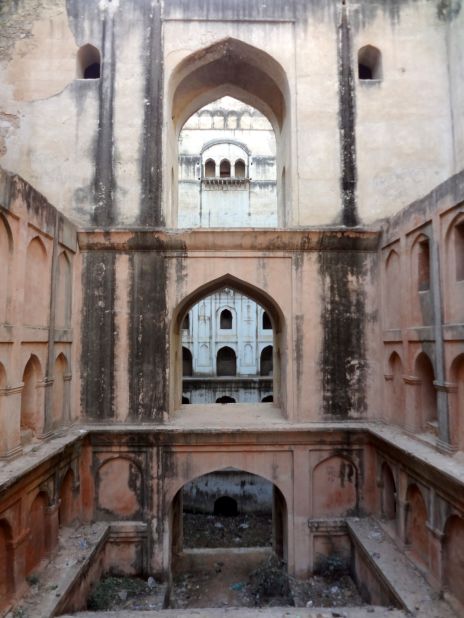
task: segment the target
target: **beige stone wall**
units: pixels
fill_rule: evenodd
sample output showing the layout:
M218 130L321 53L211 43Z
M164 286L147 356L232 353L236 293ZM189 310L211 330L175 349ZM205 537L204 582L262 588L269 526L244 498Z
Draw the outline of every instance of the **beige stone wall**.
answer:
M2 31L10 42L0 49L0 79L3 85L0 97L0 154L3 167L27 179L61 210L79 222L89 222L97 202L94 197L95 153L99 118L100 80L77 80L76 56L79 46L89 42L100 48L106 68L112 72L112 133L115 221L122 225L134 223L140 213L142 148L157 148L156 144L144 145L144 107L161 104L163 111L163 211L168 225L176 226L176 200L171 185L171 168L175 183L177 175L175 133L170 127L172 74L184 58L230 36L267 53L280 65L287 82L285 122L281 130L278 159L279 183L285 166L285 195L280 191L280 225L328 225L341 221L338 28L341 18L338 7L307 6L297 18L291 7L273 19L227 20L202 18L194 21L196 4L188 10L175 3L165 2L162 30L164 73L164 101L148 101L146 91L146 69L141 57L146 49L147 23L141 4L132 10L131 1L80 5L71 19L62 0L42 3L21 1L16 9L8 4ZM356 120L357 200L360 220L366 224L391 214L420 197L462 167L464 160L462 130L462 75L463 15L455 2L448 13L435 2L404 2L387 9L380 3L348 4ZM356 76L356 51L365 44L377 45L382 54L383 77L379 83L360 83ZM103 41L100 27L103 19L114 36L114 52Z

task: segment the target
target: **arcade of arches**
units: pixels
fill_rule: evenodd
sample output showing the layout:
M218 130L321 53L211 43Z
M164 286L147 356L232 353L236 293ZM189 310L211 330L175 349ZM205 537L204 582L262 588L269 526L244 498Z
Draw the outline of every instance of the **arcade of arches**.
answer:
M464 615L464 172L463 77L464 13L459 3L400 1L393 7L365 0L329 3L240 0L229 2L56 0L39 3L9 2L0 12L0 203L0 615L18 611L38 592L31 582L57 574L56 589L39 588L41 602L54 615L84 609L93 583L109 574L150 577L168 588L175 566L190 556L181 514L207 503L210 517L238 518L248 508L265 508L270 540L265 549L279 557L283 571L299 580L341 564L368 605L396 606L397 617L413 610L418 617ZM362 608L343 608L347 616L364 616ZM217 141L212 132L222 127L228 134Z

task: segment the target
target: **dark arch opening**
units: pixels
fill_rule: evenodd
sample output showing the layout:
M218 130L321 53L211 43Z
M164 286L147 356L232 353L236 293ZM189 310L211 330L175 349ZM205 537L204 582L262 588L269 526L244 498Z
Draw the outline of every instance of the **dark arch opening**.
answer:
M358 52L358 76L360 80L380 80L382 77L382 71L381 54L380 50L373 46L369 45L361 48Z
M233 397L227 396L222 396L216 399L216 403L225 404L232 403L236 403L236 401Z
M229 160L225 159L220 162L220 177L223 178L230 178L231 176L231 165Z
M267 312L265 311L263 312L262 321L262 326L263 330L271 330L272 328L272 324L269 316Z
M188 397L184 396L182 396L182 404L190 404L190 401Z
M96 79L100 78L101 72L101 59L99 50L91 44L86 44L79 49L77 55L77 77L82 79Z
M287 507L285 498L279 488L266 478L235 467L226 467L194 478L177 491L171 503L170 524L173 560L181 556L184 547L189 548L189 556L197 549L208 547L220 548L225 551L241 547L270 547L278 558L286 563L288 558Z
M238 506L236 500L228 496L222 496L215 500L214 505L214 515L219 516L223 516L230 517L238 515Z
M273 350L272 346L266 346L262 351L260 357L260 376L272 376L273 370Z
M233 323L233 317L231 311L227 309L223 309L225 310L221 311L220 318L220 328L224 330L227 330L232 329Z
M183 376L193 376L193 362L192 355L189 349L185 347L182 347L182 360Z
M204 176L208 178L215 177L216 173L216 167L215 162L213 159L209 159L205 162L204 175Z
M264 397L263 396L262 401L264 403L269 402L273 402L273 395L268 395Z
M237 370L237 364L236 353L231 347L225 346L218 350L217 354L216 365L216 372L217 376L236 376Z
M428 237L419 241L418 250L418 262L417 266L418 270L418 287L419 291L426 291L430 289L430 246Z
M245 162L240 159L235 162L234 174L236 178L244 178L246 174L246 169Z

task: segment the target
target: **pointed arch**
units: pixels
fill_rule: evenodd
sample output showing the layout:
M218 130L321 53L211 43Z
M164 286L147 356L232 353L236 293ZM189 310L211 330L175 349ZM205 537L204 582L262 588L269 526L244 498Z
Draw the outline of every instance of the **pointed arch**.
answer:
M58 272L57 291L55 315L55 321L56 327L62 329L70 327L71 321L72 291L72 270L71 261L66 251L62 250L58 258Z
M27 250L24 292L24 324L31 326L39 326L43 327L47 325L49 320L50 284L50 275L49 262L46 248L44 242L39 236L35 236L29 243Z
M419 400L416 406L416 410L420 410L422 415L422 429L426 429L428 423L436 422L437 418L437 396L434 384L435 378L435 373L433 364L426 352L422 351L417 355L415 362L415 375L420 379L420 388L416 389Z
M382 482L382 501L381 508L383 517L389 521L393 521L396 520L397 508L397 492L395 479L391 468L389 464L383 461L381 472Z
M410 546L411 552L416 560L428 567L429 546L429 542L427 524L427 509L426 502L420 489L414 482L408 488L406 496L407 504L406 527L406 541Z
M74 472L69 468L61 482L60 491L60 497L59 510L58 514L60 527L63 526L68 526L74 522L76 517L76 508L74 492Z
M400 257L396 250L391 249L385 262L386 290L386 301L384 305L386 311L385 324L385 328L399 328L401 325L401 303L402 295L397 288L401 281L400 262Z
M168 144L166 160L166 170L171 169L178 161L177 143L179 134L186 121L196 112L206 105L225 96L230 96L255 108L267 117L275 131L277 150L277 178L280 179L283 167L291 168L291 149L290 91L287 77L283 68L274 58L264 51L232 37L228 37L217 41L208 47L197 50L187 56L174 68L167 82L166 115L169 120L166 138ZM171 213L166 213L173 226L177 225L177 186L165 189L166 193L174 196ZM278 208L279 225L285 223L285 203L281 198ZM277 195L282 196L278 180ZM286 200L290 196L287 190Z
M405 398L403 376L403 365L399 354L394 350L389 357L388 366L388 371L391 378L386 384L388 390L386 402L389 408L389 418L391 422L399 425L404 423L405 413L404 407L405 403Z
M42 379L42 371L39 359L32 353L23 371L23 387L21 395L21 429L25 431L30 429L34 435L40 434L43 429L43 401L41 401L37 388L38 384Z
M172 412L180 407L182 398L182 324L185 317L193 306L205 298L227 287L236 290L259 304L267 314L272 325L274 337L273 347L274 351L273 360L273 392L274 400L285 415L285 383L281 374L281 367L285 365L286 348L284 344L285 340L286 328L284 316L280 307L268 293L255 286L228 273L200 286L184 298L173 311L170 326L170 339L171 343L170 370L171 381L170 386L170 411ZM282 355L285 359L282 365Z
M66 389L65 382L69 369L67 358L62 352L57 357L54 365L53 398L52 409L53 425L56 427L60 425L65 419L66 399Z
M313 511L313 517L336 517L357 514L359 500L358 489L358 470L353 460L341 454L327 457L318 463L313 470L312 477Z

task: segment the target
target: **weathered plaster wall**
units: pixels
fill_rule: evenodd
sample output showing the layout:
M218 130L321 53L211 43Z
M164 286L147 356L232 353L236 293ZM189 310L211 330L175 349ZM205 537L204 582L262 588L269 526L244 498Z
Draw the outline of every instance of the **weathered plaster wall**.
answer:
M370 222L393 213L429 191L463 166L462 77L463 12L459 0L448 3L434 0L349 4L311 2L271 3L208 3L208 11L203 4L168 0L163 4L125 0L106 2L50 0L40 1L2 4L2 31L4 39L0 52L1 99L0 153L3 167L27 179L69 217L86 224L147 225L177 224L176 204L170 178L177 179L176 132L170 124L174 73L184 58L228 37L265 51L278 64L260 67L278 84L285 102L278 138L278 179L286 188L279 190L279 225L322 225L340 223ZM382 54L383 77L380 82L360 82L357 77L356 50L366 44L376 45ZM102 75L99 80L76 80L76 56L79 45L93 43L103 55ZM253 88L242 76L224 88L250 99ZM214 81L203 87L204 102L225 94ZM263 92L257 107L272 109L272 94Z

